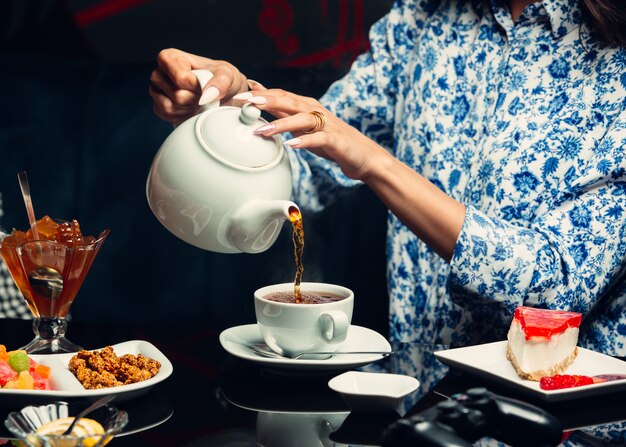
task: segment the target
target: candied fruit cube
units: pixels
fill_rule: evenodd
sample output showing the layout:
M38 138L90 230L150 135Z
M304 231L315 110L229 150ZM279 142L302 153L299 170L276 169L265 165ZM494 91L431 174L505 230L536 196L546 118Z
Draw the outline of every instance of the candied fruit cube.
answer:
M34 373L40 377L43 378L48 378L50 373L50 367L44 365L38 364L37 364L34 369Z
M56 234L58 225L53 219L46 215L37 221L37 229L39 233L41 239L53 240Z
M10 245L15 246L20 245L28 241L26 233L15 229L14 228L10 235L6 236L2 241L3 245Z
M18 389L34 389L34 385L35 381L33 377L30 375L29 371L26 370L21 372L20 371L17 382Z
M34 389L39 390L49 390L51 389L49 380L46 378L34 378Z
M10 366L7 361L0 361L0 387L4 387L7 383L16 379L17 374Z
M7 381L3 388L4 389L18 389L18 381L16 380Z
M11 353L10 352L8 362L12 369L17 372L20 373L24 371L28 372L30 368L30 363L29 358L25 352L15 351Z
M5 345L0 344L0 360L8 360L8 356L9 358Z

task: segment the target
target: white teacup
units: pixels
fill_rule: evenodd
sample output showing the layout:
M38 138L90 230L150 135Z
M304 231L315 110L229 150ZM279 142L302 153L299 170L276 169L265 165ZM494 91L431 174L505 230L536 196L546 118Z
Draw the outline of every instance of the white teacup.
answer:
M259 447L292 447L296 446L309 447L329 447L338 445L328 438L332 432L338 430L349 414L349 412L323 413L293 413L259 412L257 416L256 429L256 439Z
M312 304L289 302L278 302L267 299L269 295L278 292L294 292L294 283L286 283L267 286L256 290L254 294L256 318L261 335L268 346L276 352L291 357L304 353L321 351L328 352L335 352L341 343L345 341L351 321L354 303L354 294L350 289L337 285L322 283L309 283L305 282L300 284L302 293L314 292L336 295L343 297L336 301Z

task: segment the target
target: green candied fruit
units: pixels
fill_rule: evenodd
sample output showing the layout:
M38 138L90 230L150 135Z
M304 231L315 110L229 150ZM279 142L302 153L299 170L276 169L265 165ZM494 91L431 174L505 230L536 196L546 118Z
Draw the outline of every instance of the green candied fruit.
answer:
M8 362L12 369L18 373L29 370L30 366L29 357L24 353L19 352L13 353L9 356Z

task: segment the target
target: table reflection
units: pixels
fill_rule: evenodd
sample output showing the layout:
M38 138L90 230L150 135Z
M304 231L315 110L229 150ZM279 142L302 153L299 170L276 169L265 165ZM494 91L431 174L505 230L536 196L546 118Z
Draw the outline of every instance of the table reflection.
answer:
M514 392L509 388L467 374L449 370L435 358L433 353L447 346L426 346L407 343L392 343L394 355L365 366L362 370L411 375L421 381L418 390L406 397L399 411L380 414L362 414L351 411L340 396L328 387L328 380L344 371L288 371L270 368L231 356L224 351L218 341L219 330L180 327L165 333L155 328L102 327L75 322L71 325L73 338L91 349L134 339L150 341L170 359L175 368L172 375L142 396L115 404L129 413L129 423L122 434L111 442L112 447L136 446L241 447L262 445L266 447L288 446L301 447L380 446L383 431L401 417L411 417L454 395L475 386L485 386L496 393L523 400L541 407L557 416L569 435L567 446L608 445L625 445L626 421L625 392L574 401L548 404ZM11 347L30 337L30 322L20 320L5 320L0 325L0 340ZM17 408L18 403L0 399L1 419ZM9 433L1 426L0 438L9 438ZM481 440L481 445L497 445L494 440Z

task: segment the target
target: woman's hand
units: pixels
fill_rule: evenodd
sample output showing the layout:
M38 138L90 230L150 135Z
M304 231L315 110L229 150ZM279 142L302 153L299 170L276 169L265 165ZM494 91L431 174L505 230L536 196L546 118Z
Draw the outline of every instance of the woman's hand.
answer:
M391 157L383 148L351 126L340 119L326 109L315 99L298 95L279 89L257 90L236 95L234 99L247 101L277 117L273 122L257 129L255 133L266 136L289 132L298 137L285 142L293 148L304 148L322 157L332 160L338 164L346 176L354 179L365 180L381 156Z
M153 71L150 78L149 92L153 100L153 106L155 114L162 119L177 125L197 113L198 107L219 99L226 104L235 94L249 90L246 77L233 65L225 61L215 60L198 56L175 49L164 49L158 54L157 61L158 65ZM190 71L195 69L205 69L213 72L213 77L202 90L196 76Z
M297 137L285 143L294 148L303 148L337 163L348 177L361 180L369 186L395 215L410 229L444 259L450 260L464 221L465 206L449 196L427 179L394 157L389 152L323 107L318 101L281 90L271 89L242 93L234 97L254 104L277 117L273 122L257 129L256 133L267 136L289 131ZM323 118L317 118L318 112Z

